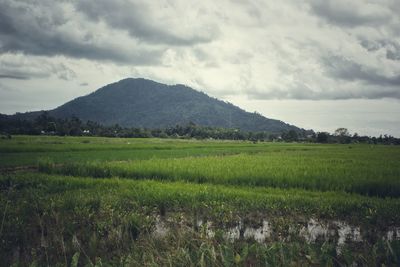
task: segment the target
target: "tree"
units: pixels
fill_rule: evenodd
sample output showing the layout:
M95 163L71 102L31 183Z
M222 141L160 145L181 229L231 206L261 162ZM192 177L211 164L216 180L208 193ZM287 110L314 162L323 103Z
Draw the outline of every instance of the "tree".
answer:
M318 143L326 143L328 142L329 134L326 132L320 132L317 134L317 138L316 139Z
M290 130L289 132L285 133L282 134L282 138L286 141L298 141L298 133L294 130Z
M337 136L348 136L350 135L348 129L346 128L339 128L335 130L334 135Z
M335 130L334 134L337 138L339 143L350 143L351 141L350 133L349 132L347 128L339 128Z

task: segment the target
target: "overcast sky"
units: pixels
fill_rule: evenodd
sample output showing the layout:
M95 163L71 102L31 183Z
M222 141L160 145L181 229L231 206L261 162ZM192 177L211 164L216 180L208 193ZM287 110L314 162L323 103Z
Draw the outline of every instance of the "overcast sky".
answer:
M73 98L87 94L107 84L128 77L142 77L169 84L185 84L218 98L229 101L249 111L257 111L266 116L318 131L333 131L339 127L346 127L353 133L372 135L390 134L400 138L400 0L285 0L279 1L217 0L190 1L184 0L144 1L113 0L0 0L0 112L8 114L19 112L54 108Z

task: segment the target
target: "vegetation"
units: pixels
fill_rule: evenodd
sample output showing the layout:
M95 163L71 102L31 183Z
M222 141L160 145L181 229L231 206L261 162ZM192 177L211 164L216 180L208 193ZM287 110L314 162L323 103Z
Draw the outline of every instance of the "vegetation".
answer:
M182 261L193 264L200 264L202 256L198 251L207 248L207 254L213 250L219 251L217 256L208 255L206 260L215 266L224 261L235 262L236 253L243 259L242 266L248 261L260 266L265 261L282 265L286 262L308 263L306 255L310 255L310 261L320 265L323 261L349 263L344 255L338 255L333 245L325 244L326 254L319 255L321 247L312 244L304 245L299 237L290 243L283 243L279 238L279 231L288 231L290 219L300 216L318 216L324 218L346 218L354 220L362 218L366 229L399 221L397 210L400 208L400 202L396 200L373 199L359 196L340 193L312 193L300 190L258 189L188 184L184 183L163 183L151 181L136 181L112 179L87 179L35 174L21 174L11 177L3 176L0 180L2 191L1 210L5 210L1 249L3 259L12 260L13 254L19 253L21 260L35 261L39 264L54 263L69 265L78 257L80 263L93 264L103 261L113 265L123 263L130 266L140 262L146 264L153 262L162 265L169 261L176 262ZM183 224L187 227L193 224L193 219L197 217L210 219L221 228L248 214L262 218L264 215L273 219L276 233L265 246L254 242L245 242L231 243L218 234L214 240L206 237L201 229L185 232L177 227ZM398 248L399 244L395 242L389 246L376 240L364 244L364 249L370 249L381 246L384 253L369 256L368 251L358 251L348 247L350 259L358 261L395 263L399 250L389 251ZM152 235L157 222L157 215L170 214L175 221L172 232L158 243L157 238ZM264 254L267 250L280 251L279 247L284 250L283 255ZM221 256L221 249L230 251L234 254ZM244 252L246 247L255 250L249 254ZM178 242L171 247L167 245L170 241Z
M245 131L233 128L221 128L201 126L191 122L185 125L176 125L172 127L147 129L143 128L132 128L122 127L117 124L110 126L104 126L96 122L91 121L83 122L78 118L74 117L62 119L50 116L48 112L37 113L34 120L29 120L11 116L0 115L0 133L4 133L3 139L11 138L11 135L22 134L28 135L73 136L94 136L111 137L134 138L149 138L153 137L158 138L193 139L242 140L246 140L255 142L260 141L295 142L326 143L340 143L344 144L357 143L400 145L400 139L387 135L376 137L360 136L356 133L351 136L346 128L338 128L333 135L326 132L315 133L311 130L307 131L303 130L295 130L283 131L279 133L274 133L265 131L259 132Z
M324 191L332 190L358 193L366 195L400 197L400 170L399 166L400 154L397 148L359 146L349 147L303 146L284 147L276 146L265 147L265 152L254 155L244 154L229 156L211 156L198 158L188 157L181 159L157 159L128 162L101 162L72 163L61 165L55 165L50 161L41 161L38 168L44 172L80 176L105 177L120 177L138 179L148 178L172 181L179 180L200 183L257 186L266 186L284 188L299 188Z
M10 139L0 139L1 174L0 180L0 257L4 266L270 266L339 266L343 265L396 266L400 265L400 227L399 168L400 151L397 146L354 144L315 144L173 139L34 136L14 136ZM264 237L249 236L251 229Z
M210 140L204 141L180 139L126 138L81 137L35 136L15 136L11 139L0 139L0 167L8 167L22 165L26 165L34 166L40 161L45 162L46 160L56 164L70 162L85 162L89 160L93 160L102 162L109 161L137 160L142 159L191 157L195 156L218 155L226 155L242 153L256 153L264 150L270 144L266 143L260 143L256 145L251 142L243 142L221 141ZM282 148L286 145L281 144Z

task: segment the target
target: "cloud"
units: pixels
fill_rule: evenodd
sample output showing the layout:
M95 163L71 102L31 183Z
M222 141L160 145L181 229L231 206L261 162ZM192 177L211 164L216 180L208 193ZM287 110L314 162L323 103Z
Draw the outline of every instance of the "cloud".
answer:
M161 44L184 46L210 42L218 35L218 26L214 25L199 23L203 22L200 18L206 16L199 11L191 12L193 3L184 3L180 6L182 12L176 13L178 7L171 2L159 3L152 5L147 1L130 1L120 0L112 1L104 0L92 1L80 0L76 2L76 9L84 13L90 19L96 22L104 22L115 29L120 29L128 31L131 36L145 42ZM188 20L186 24L182 24L182 20ZM187 9L182 8L186 5Z
M360 43L363 47L369 51L376 51L383 50L386 54L386 58L392 60L400 60L400 43L397 42L393 40L367 40L363 39L365 40L360 40Z
M247 1L209 0L198 2L179 0L118 0L114 1L58 0L0 0L0 78L8 84L11 80L32 81L50 77L65 82L66 91L75 85L83 93L125 77L144 77L171 84L183 83L216 96L221 97L236 95L256 99L310 99L399 98L400 48L400 9L394 0L357 0L297 1L285 0L278 3L262 0ZM67 85L70 80L76 80L73 85ZM92 88L85 86L86 81Z
M375 69L344 58L336 56L332 56L324 59L324 62L327 70L332 77L343 80L352 81L361 81L368 85L376 85L384 87L387 86L400 86L400 75L388 76L382 73L379 73L379 69Z
M29 77L16 74L9 74L5 73L7 74L0 73L0 79L10 79L25 80L29 79Z
M59 78L67 81L75 78L76 74L73 70L68 67L63 63L58 63L50 61L46 58L34 56L28 56L21 54L10 54L6 54L0 55L0 79L30 80L36 78L42 79L43 78L48 78L53 75Z
M103 26L87 22L73 10L74 7L69 3L65 1L56 2L47 0L39 1L12 1L2 0L0 3L0 35L1 39L0 44L0 53L16 53L21 52L27 54L47 56L52 56L63 55L76 58L84 58L92 60L101 60L124 63L131 63L139 65L154 64L159 63L162 54L164 50L160 48L150 47L145 47L121 34L110 33L110 29Z
M311 2L311 7L313 12L330 23L336 24L340 26L352 27L363 26L378 26L384 24L386 24L391 21L392 12L389 10L388 6L382 5L382 1L370 1L356 0L352 1L338 0L332 0L320 1L316 0Z

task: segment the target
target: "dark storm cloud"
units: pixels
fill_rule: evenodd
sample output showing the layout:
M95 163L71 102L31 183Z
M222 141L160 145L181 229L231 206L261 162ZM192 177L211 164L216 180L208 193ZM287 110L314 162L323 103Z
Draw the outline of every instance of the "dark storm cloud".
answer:
M386 58L392 60L400 60L400 44L394 41L390 40L365 40L365 39L360 41L360 43L363 47L369 51L376 51L382 49L384 49L386 53Z
M387 86L400 86L400 75L385 75L378 72L378 70L367 66L364 66L356 62L337 56L325 57L322 61L325 65L328 74L337 79L351 81L360 81L372 85L376 85L384 87ZM396 94L399 95L399 93Z
M71 69L62 63L57 63L51 62L45 58L41 57L29 57L25 55L19 54L7 54L0 57L0 79L27 80L35 78L48 78L53 75L61 79L68 81L73 79L76 77L76 73Z
M200 34L196 33L196 29L192 28L188 33L179 34L171 32L174 28L169 28L168 22L165 24L150 16L150 11L148 6L137 2L133 2L122 0L108 1L110 0L103 0L91 1L81 0L76 2L76 9L86 14L87 17L95 22L104 21L113 28L126 30L133 37L149 43L185 46L201 43L211 42L217 33L216 26L212 28L208 29L207 33ZM179 25L182 26L186 26L191 27L191 25ZM176 16L180 16L183 14L176 14Z
M1 74L0 72L0 79L11 79L22 80L26 80L30 78L31 77L19 75L7 74Z
M387 49L386 56L387 58L393 60L400 60L400 47L396 47L396 49L388 50Z
M52 73L52 71L57 71L55 70L49 70L48 68L44 69L32 69L32 66L27 66L22 64L18 64L18 63L11 67L6 64L3 63L5 62L0 61L0 79L7 79L24 80L28 80L32 78L42 78L49 77Z
M321 1L317 0L311 2L311 7L313 12L330 23L335 24L340 26L353 27L364 25L374 26L383 24L389 22L391 19L391 15L383 10L372 10L375 8L369 4L362 1L341 1L333 0Z
M72 29L65 30L66 24L68 20L62 8L55 4L45 1L34 2L24 1L17 2L2 0L0 4L0 54L21 52L27 54L48 56L63 55L76 58L83 58L95 60L104 60L125 63L131 63L139 65L145 65L158 63L163 50L159 49L136 49L133 46L130 50L114 47L109 47L105 44L91 40L89 29L83 38Z

